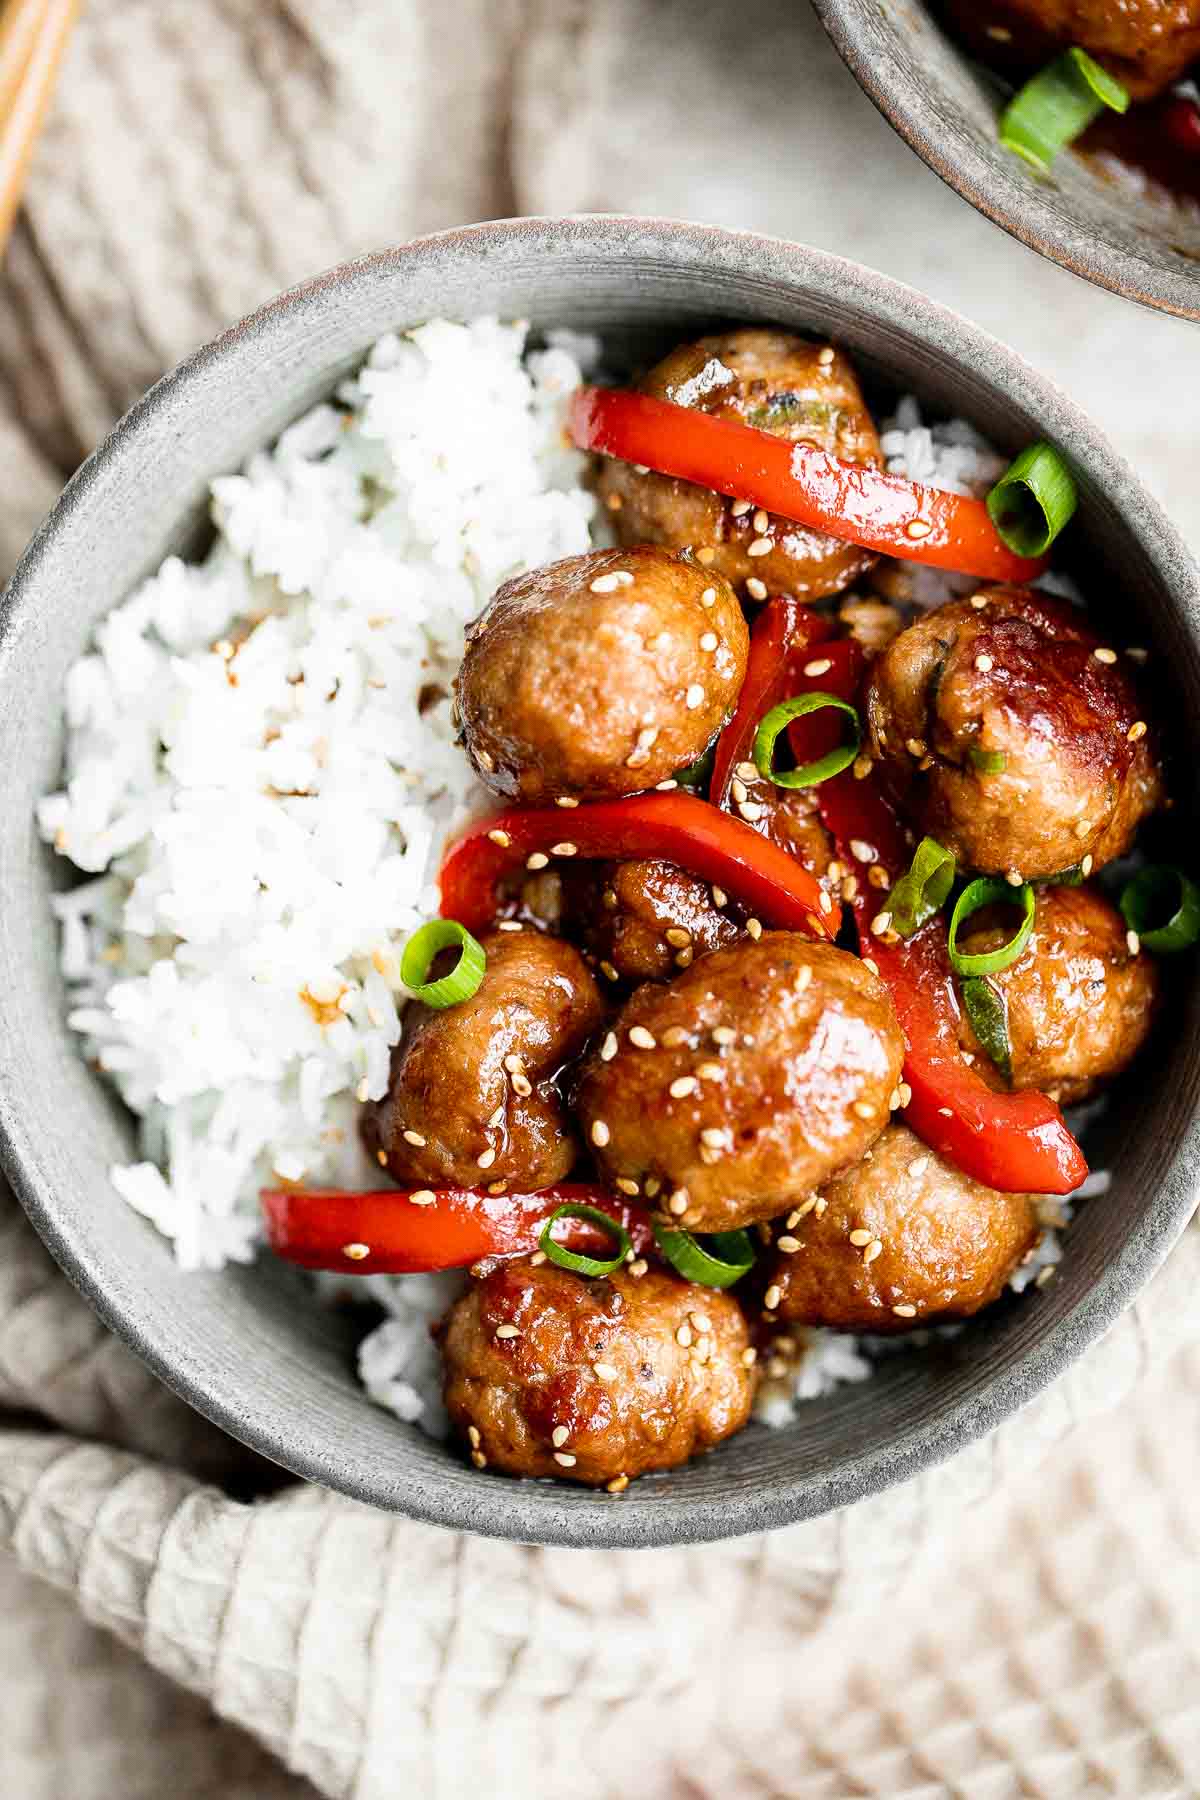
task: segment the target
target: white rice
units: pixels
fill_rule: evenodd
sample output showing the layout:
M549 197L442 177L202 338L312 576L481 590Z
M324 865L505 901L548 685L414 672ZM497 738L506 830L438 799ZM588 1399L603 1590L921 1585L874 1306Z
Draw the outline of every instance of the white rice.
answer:
M402 942L438 906L434 879L444 841L487 801L452 738L448 689L463 652L463 628L501 581L524 569L586 550L603 529L564 430L566 402L596 347L562 333L546 350L527 353L524 328L483 320L468 326L439 322L378 343L358 375L235 475L213 482L214 547L199 564L173 558L97 628L93 648L68 675L65 786L38 808L42 834L92 879L56 899L72 1027L138 1119L140 1160L112 1169L114 1187L170 1240L182 1267L212 1269L252 1258L260 1240L258 1190L277 1180L352 1187L379 1186L380 1173L358 1143L357 1106L384 1094L405 995L398 968ZM361 1345L360 1372L369 1395L403 1419L441 1430L440 1369L429 1329L462 1277L374 1277L353 1285L389 1314ZM966 424L924 426L915 401L902 401L882 437L889 468L958 492L984 492L1003 464ZM855 1339L813 1331L786 1382L767 1382L760 1416L782 1424L798 1403L871 1372Z

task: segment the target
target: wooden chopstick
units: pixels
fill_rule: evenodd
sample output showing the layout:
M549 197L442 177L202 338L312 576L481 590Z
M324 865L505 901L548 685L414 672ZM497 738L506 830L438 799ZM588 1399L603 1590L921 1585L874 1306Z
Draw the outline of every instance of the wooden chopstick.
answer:
M10 0L0 13L0 248L4 243L19 204L26 168L53 91L55 78L80 6L80 0Z

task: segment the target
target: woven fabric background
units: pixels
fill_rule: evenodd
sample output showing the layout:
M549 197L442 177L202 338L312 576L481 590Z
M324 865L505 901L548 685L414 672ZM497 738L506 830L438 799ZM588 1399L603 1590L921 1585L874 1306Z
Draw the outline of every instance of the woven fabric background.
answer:
M1001 1432L916 1483L794 1531L694 1551L594 1556L484 1543L393 1520L280 1477L185 1409L112 1340L56 1271L7 1193L0 1192L0 1787L5 1800L265 1800L316 1793L365 1800L645 1795L650 1800L936 1800L1108 1794L1178 1800L1200 1793L1200 1516L1200 1350L1192 1348L1200 1237L1194 1226L1151 1290L1087 1360ZM655 210L771 229L823 243L915 281L1015 342L1096 413L1200 544L1193 446L1196 355L1189 327L1141 314L1031 258L941 189L877 119L794 0L406 0L89 0L0 280L0 573L7 569L75 463L163 368L275 290L348 254L465 219L518 211Z

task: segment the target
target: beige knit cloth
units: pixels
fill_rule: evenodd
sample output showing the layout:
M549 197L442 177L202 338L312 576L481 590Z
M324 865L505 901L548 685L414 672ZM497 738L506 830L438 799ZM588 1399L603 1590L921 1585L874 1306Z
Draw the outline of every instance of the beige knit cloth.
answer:
M365 1800L644 1795L649 1800L814 1800L1196 1795L1200 1790L1197 1611L1200 1600L1200 1351L1188 1348L1200 1258L1195 1227L1139 1306L1065 1380L1000 1432L932 1475L838 1516L769 1537L681 1552L599 1555L529 1549L446 1535L281 1480L162 1390L83 1306L0 1190L0 1540L12 1554L0 1564L0 1795L6 1800L267 1800L314 1791ZM940 188L874 118L796 0L322 0L90 0L0 284L0 573L9 566L74 462L164 367L279 287L351 253L474 216L611 207L709 217L808 237L918 281L1021 345L1108 423L1200 543L1185 385L1200 339L1083 288L1019 251Z

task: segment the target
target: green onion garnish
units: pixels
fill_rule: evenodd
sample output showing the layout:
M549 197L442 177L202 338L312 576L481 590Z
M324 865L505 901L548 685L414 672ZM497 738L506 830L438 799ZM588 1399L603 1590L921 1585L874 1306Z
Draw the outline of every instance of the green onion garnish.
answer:
M1033 929L1036 907L1035 891L1028 882L1016 888L1001 878L979 877L969 883L959 896L952 912L948 936L948 953L951 966L960 977L985 976L1005 971L1019 957ZM1001 904L1019 907L1022 913L1021 922L1011 939L994 951L971 954L960 953L957 946L958 931L968 918L985 907Z
M706 1248L692 1233L656 1222L653 1227L655 1238L664 1257L684 1279L717 1288L731 1286L749 1272L755 1261L755 1253L748 1233L741 1229L710 1235Z
M1179 870L1168 865L1150 865L1133 877L1120 896L1119 907L1128 927L1137 934L1142 946L1156 953L1172 953L1188 948L1200 938L1200 889Z
M1037 886L1056 886L1077 887L1082 885L1087 878L1081 862L1059 872L1037 879Z
M988 751L973 745L969 751L969 757L975 769L982 774L999 774L1005 771L1007 764L1007 755L1001 751Z
M971 977L961 983L960 990L963 1006L978 1041L993 1063L1007 1079L1011 1079L1011 1048L1008 1030L1006 1005L1002 996L991 982L981 977Z
M567 1203L557 1208L547 1220L539 1237L539 1248L551 1262L564 1269L584 1276L603 1277L613 1274L631 1253L632 1247L628 1234L619 1222L603 1210L583 1204ZM555 1242L551 1234L554 1223L561 1218L572 1218L591 1223L602 1229L617 1245L616 1253L610 1259L601 1259L574 1252Z
M892 928L905 938L909 937L941 908L949 894L955 878L956 868L954 857L932 838L924 837L918 845L909 869L893 886L888 902Z
M840 773L854 762L860 748L861 732L856 708L835 695L818 690L779 703L766 714L758 725L752 751L753 760L761 775L782 788L801 788L818 784ZM836 709L850 718L852 731L850 740L810 763L791 770L779 771L773 768L772 761L776 740L792 720L824 709Z
M1051 445L1040 440L1021 452L989 492L986 502L989 515L1004 544L1017 555L1032 559L1044 555L1075 513L1078 497L1073 476L1059 452Z
M714 762L716 742L691 764L675 772L674 779L679 786L698 792L706 792L710 781Z
M474 994L482 982L486 967L486 953L474 937L457 921L437 918L421 926L408 941L403 951L400 968L401 980L416 998L432 1008L443 1009L459 1003ZM454 968L445 976L429 983L427 976L438 954L452 946L459 946L459 956Z
M1107 108L1123 114L1131 103L1128 90L1083 50L1075 46L1038 73L1020 89L1001 114L999 128L1000 142L1042 172L1048 169L1060 151L1070 144Z

